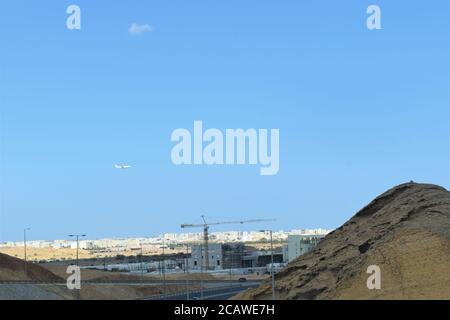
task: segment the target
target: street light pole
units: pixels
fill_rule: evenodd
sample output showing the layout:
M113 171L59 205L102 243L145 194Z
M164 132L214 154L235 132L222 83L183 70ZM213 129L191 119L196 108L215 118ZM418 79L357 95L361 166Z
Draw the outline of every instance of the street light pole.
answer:
M189 265L188 267L189 260L188 256L189 252L189 246L190 245L186 244L186 255L185 268L186 286L186 294L187 300L190 300L189 283Z
M166 281L165 264L165 235L163 238L163 264L162 268L163 276L163 280L164 294L166 294Z
M274 261L273 244L273 234L272 230L270 230L270 234L271 252L271 268L272 286L272 299L275 300L275 285L274 268Z
M233 253L234 255L233 250L231 247L230 257L231 255L230 270L229 274L230 286L230 291L232 291L233 285L232 278L233 272L232 274L233 270Z
M142 281L144 277L143 260L143 248L142 241L140 241L140 260L141 276Z
M204 295L203 278L203 271L204 273L203 264L203 244L200 244L200 251L201 267L200 265L201 271L200 281L201 291L201 298L199 299L203 300L204 299Z
M69 235L69 237L75 237L76 239L77 248L76 249L76 266L79 266L79 238L82 237L86 237L86 235L84 234L77 234L73 235Z
M24 228L24 259L24 271L26 276L27 274L27 253L26 236L26 232L27 230L31 230L31 228Z
M273 231L271 230L262 230L259 232L269 232L270 234L270 239L271 257L271 272L270 270L271 275L272 293L272 298L274 301L276 297L275 290L275 286L274 267L274 262L273 243Z

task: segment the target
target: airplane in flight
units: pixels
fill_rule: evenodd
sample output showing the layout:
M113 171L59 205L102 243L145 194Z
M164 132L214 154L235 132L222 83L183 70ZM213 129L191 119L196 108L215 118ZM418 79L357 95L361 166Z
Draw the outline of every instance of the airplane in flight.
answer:
M131 165L117 164L114 165L116 169L126 169L131 168Z

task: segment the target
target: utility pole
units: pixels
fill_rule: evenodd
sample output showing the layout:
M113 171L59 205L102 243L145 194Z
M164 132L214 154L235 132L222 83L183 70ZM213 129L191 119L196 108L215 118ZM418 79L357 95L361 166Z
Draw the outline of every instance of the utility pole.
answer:
M27 230L31 230L31 228L24 228L24 235L23 233L24 237L24 272L26 276L27 274L27 251L26 236L26 232Z
M77 243L76 250L76 266L79 266L79 238L82 237L86 237L86 235L84 234L72 234L74 235L69 235L69 237L75 237L76 239L76 245Z

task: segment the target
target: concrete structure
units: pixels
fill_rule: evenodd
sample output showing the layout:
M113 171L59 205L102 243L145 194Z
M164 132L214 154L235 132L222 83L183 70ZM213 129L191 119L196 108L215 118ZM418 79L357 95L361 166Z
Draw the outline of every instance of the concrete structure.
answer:
M247 253L242 259L242 266L246 268L250 268L265 267L269 264L271 264L271 260L272 256L270 251L254 251ZM274 256L273 254L274 262L275 263L282 263L283 261L283 255L281 251L275 250L274 251Z
M289 235L288 238L287 250L284 250L285 254L288 253L284 260L289 263L298 257L306 253L316 246L325 235Z
M190 263L189 264L191 269L197 270L201 269L206 270L216 270L236 268L240 268L242 264L242 258L244 254L244 244L240 243L226 244L218 244L210 243L208 246L208 252L209 256L208 258L209 266L205 266L205 259L204 255L205 251L203 245L195 245L192 247Z

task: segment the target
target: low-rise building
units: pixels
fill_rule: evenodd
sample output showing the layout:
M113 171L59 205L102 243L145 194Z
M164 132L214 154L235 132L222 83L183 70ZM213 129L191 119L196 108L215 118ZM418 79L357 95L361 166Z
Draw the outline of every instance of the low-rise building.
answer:
M285 254L287 253L287 257L285 257L286 262L290 262L302 255L306 253L316 246L325 235L289 235L288 238L287 250L284 250Z

